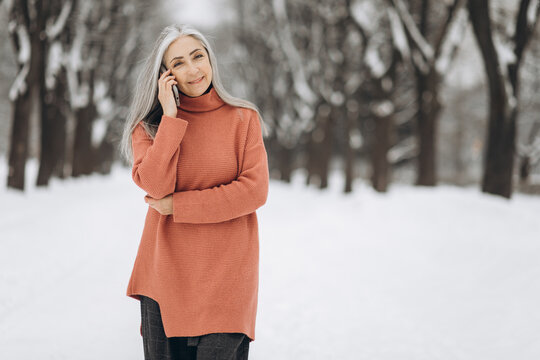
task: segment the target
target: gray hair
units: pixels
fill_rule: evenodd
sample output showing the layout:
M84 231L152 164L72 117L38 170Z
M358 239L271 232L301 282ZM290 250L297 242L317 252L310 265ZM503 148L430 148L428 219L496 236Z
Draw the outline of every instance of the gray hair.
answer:
M219 74L216 58L210 45L204 35L190 25L181 24L181 25L174 24L164 28L156 41L150 54L146 59L142 70L137 79L134 95L131 103L123 129L122 138L120 144L120 151L122 156L132 165L133 160L131 136L133 131L139 122L147 117L150 112L155 108L158 103L158 85L159 69L163 60L163 56L169 45L179 37L187 35L199 40L206 50L208 54L210 63L212 70L212 85L219 97L226 103L235 106L252 109L258 114L261 124L265 134L268 132L261 115L256 105L249 101L232 96L223 86ZM143 127L149 136L153 139L157 131L157 127L149 126L146 122L142 122Z

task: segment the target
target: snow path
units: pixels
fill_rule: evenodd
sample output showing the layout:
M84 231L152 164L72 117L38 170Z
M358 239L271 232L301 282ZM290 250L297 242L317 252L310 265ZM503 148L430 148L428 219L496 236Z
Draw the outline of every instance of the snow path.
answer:
M425 188L393 184L388 194L378 194L361 181L356 182L354 195L341 195L342 176L332 175L330 189L323 191L305 187L303 173L296 173L292 185L271 181L268 202L257 211L260 227L260 283L256 338L250 348L250 359L348 359L401 360L468 359L513 360L538 359L540 355L540 198L517 194L510 200L483 194L476 188L439 187ZM132 182L129 169L115 167L112 176L95 175L64 181L53 180L49 189L37 189L31 185L37 170L31 161L27 173L29 188L25 194L3 188L0 193L0 359L143 359L139 303L125 295L146 213L145 193ZM0 176L6 181L6 160L2 159Z

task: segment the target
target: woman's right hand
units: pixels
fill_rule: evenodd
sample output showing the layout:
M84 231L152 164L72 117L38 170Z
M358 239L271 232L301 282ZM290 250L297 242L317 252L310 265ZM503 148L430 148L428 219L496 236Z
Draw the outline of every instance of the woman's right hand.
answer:
M174 75L169 75L171 71L169 68L168 70L159 76L158 83L158 99L163 109L163 114L172 117L177 117L177 108L176 103L172 89L173 85L177 84Z

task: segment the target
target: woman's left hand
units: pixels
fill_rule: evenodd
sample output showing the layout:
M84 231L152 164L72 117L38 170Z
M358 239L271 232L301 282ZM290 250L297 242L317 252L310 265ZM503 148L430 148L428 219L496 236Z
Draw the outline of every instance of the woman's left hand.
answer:
M162 215L169 215L173 214L173 207L172 194L160 199L155 199L151 197L148 195L145 196L145 202L147 203L156 210Z

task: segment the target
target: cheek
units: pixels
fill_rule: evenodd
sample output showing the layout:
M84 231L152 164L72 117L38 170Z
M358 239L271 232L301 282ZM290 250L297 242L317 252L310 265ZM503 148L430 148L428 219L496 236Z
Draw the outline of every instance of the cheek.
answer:
M174 75L177 82L182 82L185 76L183 75L182 71L178 70L176 70L172 72L172 75Z
M210 64L208 62L205 67L205 70L206 74L211 75L212 73L212 69Z

